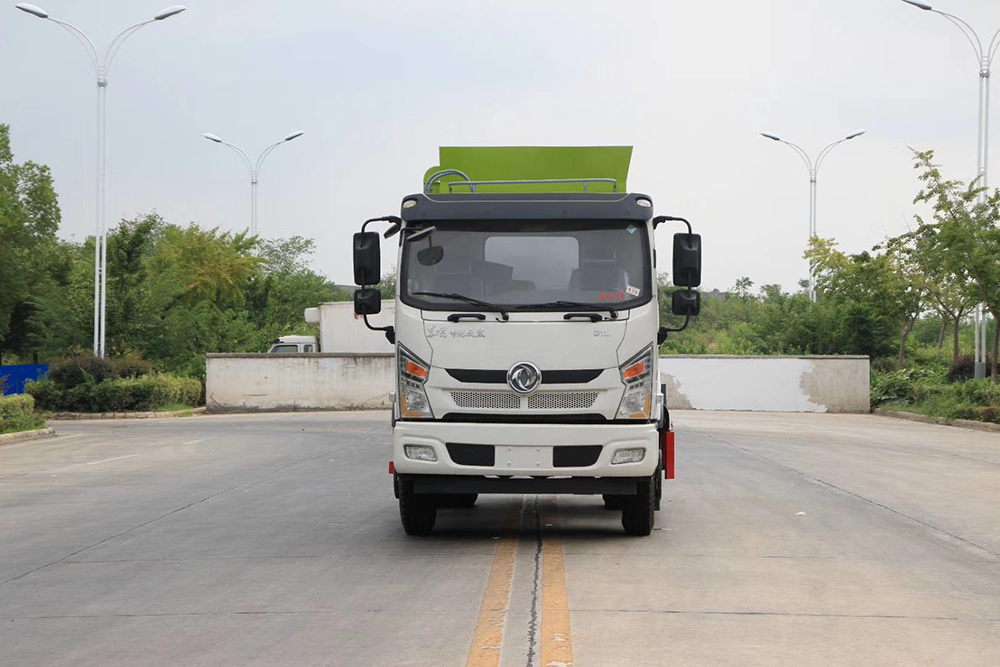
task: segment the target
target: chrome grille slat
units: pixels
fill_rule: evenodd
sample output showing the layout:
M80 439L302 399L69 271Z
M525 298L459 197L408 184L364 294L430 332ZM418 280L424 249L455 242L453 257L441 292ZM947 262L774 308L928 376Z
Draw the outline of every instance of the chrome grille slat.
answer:
M469 409L500 410L548 410L552 411L573 410L582 410L592 408L599 396L599 392L542 392L530 395L526 399L514 392L482 391L450 391L451 397L457 407Z

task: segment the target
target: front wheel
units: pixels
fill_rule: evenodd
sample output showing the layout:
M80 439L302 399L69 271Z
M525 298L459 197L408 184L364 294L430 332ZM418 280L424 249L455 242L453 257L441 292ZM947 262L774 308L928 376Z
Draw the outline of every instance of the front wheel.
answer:
M400 480L398 484L399 496L399 507L401 522L406 534L417 536L429 534L433 529L436 519L437 508L433 496L415 494L413 490L413 482L408 480Z
M661 511L661 505L663 489L663 470L659 465L654 475L656 489L655 490L655 511Z
M475 493L464 493L462 494L442 494L437 497L437 506L440 508L469 508L474 507L479 495Z
M603 494L603 498L605 509L612 510L620 510L624 508L625 500L628 496L616 495L614 494Z
M622 524L626 534L636 536L648 536L652 530L655 518L656 492L655 472L653 477L641 479L637 484L637 492L634 496L626 496L622 514Z

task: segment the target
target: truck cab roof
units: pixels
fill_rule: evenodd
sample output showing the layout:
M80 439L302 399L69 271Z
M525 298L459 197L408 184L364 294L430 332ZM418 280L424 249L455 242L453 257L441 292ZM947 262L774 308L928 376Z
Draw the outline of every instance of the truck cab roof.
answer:
M437 194L418 193L406 196L402 201L401 216L406 223L417 223L444 220L466 220L473 221L496 220L631 220L644 223L653 217L652 199L648 195L637 193L471 193Z

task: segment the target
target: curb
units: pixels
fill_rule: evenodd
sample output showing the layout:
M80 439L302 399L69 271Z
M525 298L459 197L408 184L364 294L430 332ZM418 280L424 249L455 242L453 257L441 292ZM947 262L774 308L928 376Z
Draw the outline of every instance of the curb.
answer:
M40 429L6 434L0 434L0 446L31 440L49 437L57 435L52 428L44 428Z
M55 413L50 416L48 420L55 421L90 420L137 419L181 418L201 415L205 413L206 407L199 407L188 410L168 412L123 412L101 413L77 413L69 412Z
M956 427L987 432L1000 433L1000 424L959 419L953 420L932 417L920 414L901 411L884 411L876 408L872 413L880 416L922 423Z

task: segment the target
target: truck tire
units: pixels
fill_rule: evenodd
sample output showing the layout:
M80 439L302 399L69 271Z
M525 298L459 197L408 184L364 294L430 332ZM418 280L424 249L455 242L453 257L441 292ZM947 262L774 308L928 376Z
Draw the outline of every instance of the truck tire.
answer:
M462 494L440 494L436 496L436 500L438 508L470 508L474 506L478 498L478 493L464 493Z
M623 509L627 496L616 495L612 494L603 494L603 498L605 509L610 510L619 510Z
M659 466L654 474L655 484L655 511L661 511L661 504L663 489L663 469Z
M413 490L413 482L408 480L400 480L398 484L399 492L399 507L401 522L406 534L416 536L431 534L436 519L437 507L433 496L415 494Z
M626 497L622 515L622 524L626 534L636 536L647 536L651 533L655 519L656 487L655 476L640 480L637 484L637 493L633 496Z

